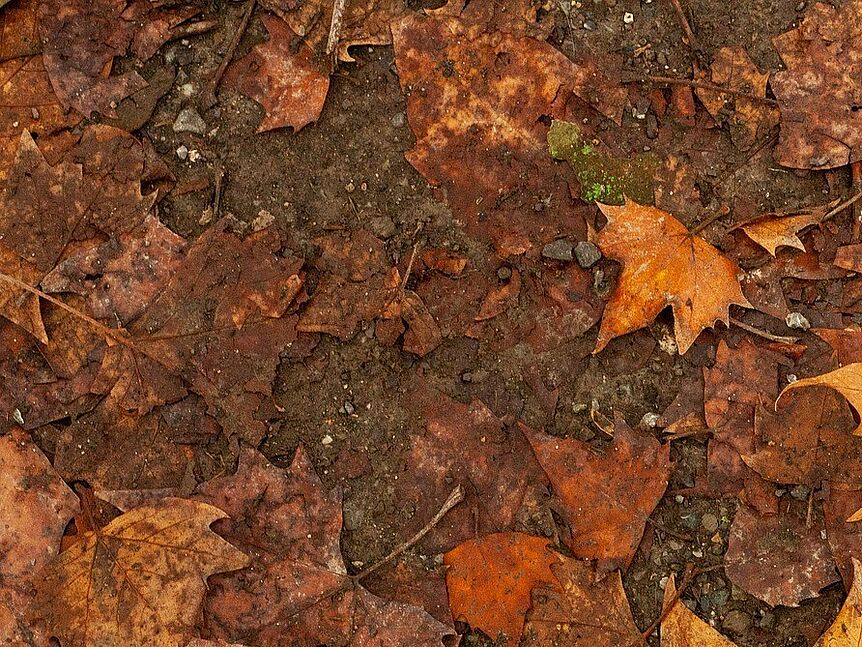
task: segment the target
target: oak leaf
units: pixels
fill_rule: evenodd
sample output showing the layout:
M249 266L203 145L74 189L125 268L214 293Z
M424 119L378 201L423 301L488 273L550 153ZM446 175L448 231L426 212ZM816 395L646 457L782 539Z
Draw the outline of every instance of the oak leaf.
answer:
M32 610L34 617L45 621L50 632L67 647L115 647L146 644L155 647L182 647L192 638L207 586L206 579L213 574L242 568L248 564L248 557L208 529L210 524L226 515L214 506L185 499L168 498L159 503L137 508L116 518L105 527L83 534L79 541L53 559L42 572L38 588L38 599Z
M53 469L47 459L23 430L15 426L0 436L0 552L3 556L0 566L0 645L25 646L26 612L32 601L32 573L40 570L58 553L64 529L78 508L77 498Z
M534 588L532 594L532 607L528 614L524 633L525 639L522 644L526 647L564 646L569 647L629 647L640 642L641 635L635 624L623 586L619 571L600 577L589 563L569 558L563 558L561 563L550 565L558 583L553 586L539 585Z
M521 638L526 614L531 606L531 591L542 584L559 591L559 584L551 569L552 565L563 563L563 558L551 549L547 539L519 533L497 533L461 544L444 555L444 564L448 567L446 579L453 616L466 622L475 629L479 629L495 640L500 639L506 647L515 647Z
M699 618L679 599L673 600L677 593L673 575L668 578L664 594L663 612L665 615L660 626L661 647L736 647L736 645L707 623Z
M853 363L818 376L798 380L785 387L776 402L776 409L782 396L789 391L808 386L823 386L831 388L842 394L857 413L862 412L862 363ZM862 422L852 431L856 435L862 435Z
M605 255L622 263L622 272L617 286L605 310L594 353L601 351L611 339L646 326L669 304L673 309L675 334L680 353L687 352L701 331L719 321L729 324L729 306L733 304L751 307L741 290L738 279L739 269L735 263L701 238L688 232L684 225L667 212L627 200L623 206L598 204L609 222L598 234L597 243Z
M571 529L571 537L565 541L577 557L598 560L598 568L603 572L627 567L635 555L649 517L663 495L671 472L670 444L662 445L652 437L635 432L619 417L615 422L614 440L604 453L597 453L589 444L573 439L562 439L530 430L525 432L539 461L547 475L560 502L559 511Z

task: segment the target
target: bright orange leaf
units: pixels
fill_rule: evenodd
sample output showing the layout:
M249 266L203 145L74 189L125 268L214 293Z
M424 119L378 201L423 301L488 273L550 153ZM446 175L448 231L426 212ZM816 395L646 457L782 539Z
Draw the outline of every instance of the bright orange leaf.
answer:
M808 386L825 386L836 390L844 396L857 413L862 412L862 363L853 363L821 375L809 378L797 380L786 387L779 396L778 401L787 392L793 389ZM862 435L862 423L852 432L856 435ZM776 400L776 409L779 404Z

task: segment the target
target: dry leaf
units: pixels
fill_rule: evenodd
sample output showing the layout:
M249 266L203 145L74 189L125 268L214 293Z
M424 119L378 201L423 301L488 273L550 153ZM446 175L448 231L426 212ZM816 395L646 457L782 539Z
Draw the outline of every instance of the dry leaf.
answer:
M597 560L599 569L605 572L628 566L635 555L649 517L663 495L666 488L671 469L669 443L663 446L652 437L634 432L619 416L615 423L614 440L604 453L597 453L591 445L574 439L563 439L525 429L526 434L561 503L560 512L571 529L571 536L566 542L576 557Z
M664 594L663 612L666 614L661 623L660 629L661 647L737 647L734 643L722 635L715 629L699 618L679 599L673 602L673 606L668 609L676 593L676 589L673 574L668 579Z
M843 604L841 609L829 629L819 638L813 647L857 647L862 641L862 562L852 557L853 579L848 595Z
M858 415L862 410L862 363L853 363L827 373L817 376L798 380L785 387L776 402L776 410L783 395L789 391L802 387L819 385L828 387L836 390L843 395ZM856 435L862 435L862 423L852 432Z
M803 229L811 225L819 224L833 214L832 209L839 201L835 200L827 204L786 213L769 213L745 224L741 225L742 230L752 239L774 256L778 247L785 246L796 248L804 251L804 246L797 234Z
M659 209L627 201L624 206L598 205L609 221L597 238L597 243L605 255L622 263L623 267L618 284L604 312L595 351L600 352L611 339L646 326L668 305L673 307L675 336L680 353L686 353L701 331L720 320L729 326L729 306L733 304L751 307L741 291L737 277L739 270L735 263L701 238L688 232L684 226L670 214Z
M862 362L862 330L857 326L853 326L843 329L812 328L811 332L813 332L829 344L833 350L833 356L839 366L855 363Z
M838 267L862 274L862 244L853 244L838 247L834 263Z
M521 638L525 616L531 605L531 591L542 584L559 591L559 585L551 569L552 565L561 563L564 559L549 548L549 540L519 533L497 533L461 544L444 555L444 563L448 568L446 576L450 605L454 618L463 620L475 629L479 629L506 647L515 647Z
M600 578L590 564L569 558L563 558L561 564L552 564L551 569L559 583L551 587L540 585L534 588L532 594L532 604L524 631L523 647L630 647L639 641L641 634L635 625L619 572L614 572Z
M860 511L862 507L862 489L839 482L829 482L823 489L824 494L823 507L827 539L834 560L841 574L846 590L850 592L855 574L852 559L862 551L862 527Z
M862 37L857 27L862 21L862 2L851 0L839 9L822 2L812 3L799 27L773 38L773 43L787 68L772 75L771 87L779 103L781 114L781 132L774 156L780 164L796 168L824 169L843 166L862 158L862 113L853 107L862 105L862 88L859 71L862 60Z
M243 568L250 562L245 555L210 530L210 524L226 516L222 511L210 505L189 500L168 498L161 503L140 507L122 515L103 528L83 534L79 541L51 561L39 578L37 602L32 615L45 621L50 632L66 647L123 647L146 644L155 647L183 647L192 637L207 587L206 578L216 573Z
M3 556L0 566L0 644L25 646L30 630L25 619L26 612L32 601L32 575L43 568L59 551L61 538L67 524L78 509L78 500L25 432L18 427L13 427L0 436L0 552Z

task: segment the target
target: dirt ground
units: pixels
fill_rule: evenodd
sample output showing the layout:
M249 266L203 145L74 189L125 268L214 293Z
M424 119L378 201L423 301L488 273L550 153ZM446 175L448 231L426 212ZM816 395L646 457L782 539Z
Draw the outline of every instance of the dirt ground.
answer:
M326 485L344 489L343 551L354 569L384 556L401 539L398 530L409 521L394 492L415 425L405 404L409 383L419 371L436 388L462 402L480 398L497 416L512 415L548 433L602 443L588 412L594 400L604 414L621 413L633 427L648 413L661 413L683 388L701 388L697 376L714 346L699 344L683 357L666 353L659 342L668 336L671 317L666 311L652 327L616 340L594 357L595 327L577 340L538 355L523 343L504 349L443 331L444 343L424 359L378 344L369 328L345 343L323 335L307 360L282 362L264 452L276 465L286 465L300 442L308 449ZM296 133L285 130L255 134L263 109L243 96L223 91L218 106L203 115L210 132L202 138L170 128L190 89L184 84L201 85L216 65L242 7L226 1L219 10L223 26L211 34L171 44L142 71L148 77L166 60L177 66L179 77L141 133L150 139L181 185L224 169L223 211L249 223L270 213L276 224L291 233L291 253L312 260L319 253L311 241L324 232L368 229L384 241L391 264L403 263L416 244L455 249L493 281L503 264L489 247L467 237L451 212L403 156L413 143L391 47L355 48L356 63L338 66L320 121ZM793 0L691 0L688 5L702 50L694 53L684 42L674 9L668 0L561 0L553 13L556 26L550 40L563 52L610 51L621 54L630 73L690 77L692 66L708 64L718 47L743 45L761 69L777 70L780 63L769 39L794 26L806 3ZM643 543L623 582L641 630L657 617L666 576L690 562L701 569L721 564L735 502L678 495L675 490L691 488L705 467L704 441L690 438L673 444L674 474L667 494L652 517ZM810 646L833 619L844 595L838 585L798 608L770 608L733 586L718 568L698 576L683 598L696 612L742 646ZM702 202L728 201L763 210L818 201L826 188L822 177L803 177L772 167L768 148L749 159L726 142L726 135L702 143L703 150L680 135L679 147L712 158L716 193L703 192ZM194 239L206 226L200 221L212 198L211 189L170 195L160 205L160 218L179 234ZM213 446L198 478L207 478L232 469L226 447ZM258 16L254 18L237 55L241 55L266 37ZM546 389L560 388L555 412L545 411L534 387L537 378ZM631 130L633 142L642 140L646 123L627 114L622 131ZM603 260L591 270L612 282L616 264ZM180 145L202 153L198 162L182 161L175 152ZM721 246L721 231L708 228L706 237ZM770 321L753 313L751 321L769 328ZM490 644L476 634L464 644ZM726 340L740 339L736 330L722 333ZM316 279L312 269L307 282L312 290ZM635 19L629 24L622 19L628 11Z

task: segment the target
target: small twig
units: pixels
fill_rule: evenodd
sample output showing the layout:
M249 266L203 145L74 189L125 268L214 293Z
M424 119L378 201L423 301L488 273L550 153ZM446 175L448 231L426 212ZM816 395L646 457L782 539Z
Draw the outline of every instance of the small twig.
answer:
M682 439L689 437L712 433L710 429L703 427L705 428L694 429L686 431L670 434L664 437L663 440L669 442Z
M823 218L824 221L839 213L845 209L851 206L862 198L862 189L855 194L829 211Z
M746 331L765 339L779 343L790 344L796 343L799 339L798 337L782 336L776 335L750 325L732 317L729 318L730 323Z
M405 289L409 278L411 274L413 265L418 251L419 243L416 243L413 248L409 262L405 272L405 274L400 287L400 291L403 292Z
M716 221L730 214L718 210L716 210L708 217L690 230L690 235L697 235L707 227Z
M214 190L212 212L213 210L213 219L217 220L219 218L221 197L223 188L224 169L219 159L218 161L217 159L214 170Z
M246 30L256 4L256 0L248 0L245 10L239 25L234 33L230 42L228 48L222 61L212 78L208 81L199 98L199 104L201 108L208 109L217 103L216 91L227 68L231 62L242 37Z
M666 618L677 603L694 578L698 573L692 563L686 565L683 577L675 592L667 604L664 605L661 613L655 621L643 631L640 638L630 643L628 647L634 647L645 644L648 639Z
M679 21L688 41L688 45L693 49L699 49L700 47L699 43L693 32L684 10L679 0L670 0L677 14Z
M202 20L196 22L180 25L174 28L170 32L170 39L174 40L202 34L210 31L218 27L220 21L214 20Z
M686 535L673 530L657 522L651 518L647 518L647 522L657 530L685 542L692 542L695 540L690 536Z
M419 531L409 539L401 544L383 558L350 578L355 582L357 582L365 578L393 560L420 541L437 525L447 512L463 500L464 496L464 490L459 484L451 493L441 508L429 522Z
M342 19L346 4L346 0L335 0L333 7L332 17L326 50L327 55L332 54L337 45L340 34Z
M649 75L629 80L624 80L625 83L649 82L673 85L685 85L697 89L704 89L726 94L729 94L746 98L755 101L777 106L778 102L775 99L729 88L703 81L698 81L673 77L657 76Z

